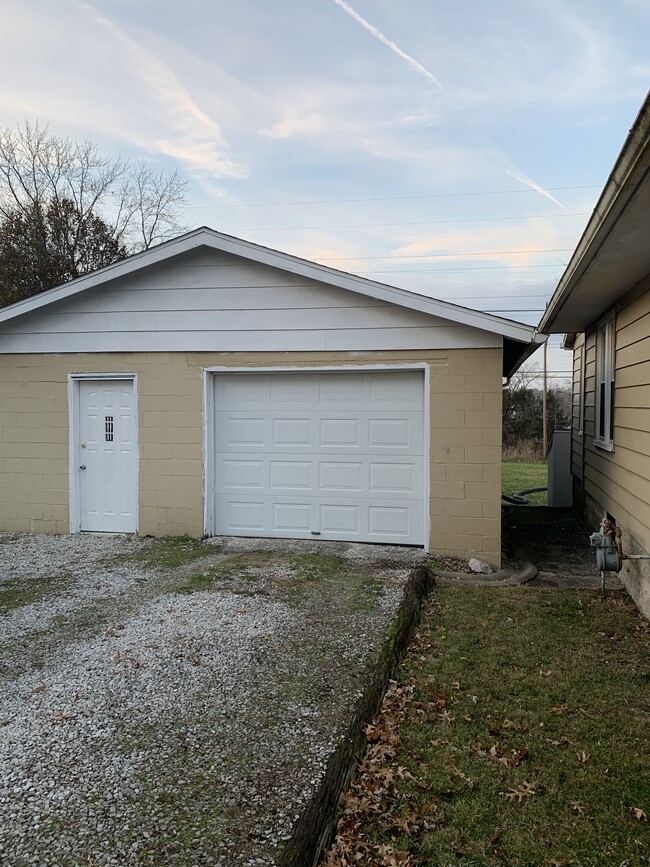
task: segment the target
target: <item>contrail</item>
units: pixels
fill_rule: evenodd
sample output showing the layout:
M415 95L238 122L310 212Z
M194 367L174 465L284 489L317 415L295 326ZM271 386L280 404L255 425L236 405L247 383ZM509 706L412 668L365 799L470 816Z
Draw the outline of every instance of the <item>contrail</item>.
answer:
M537 192L538 192L557 205L565 211L568 209L558 200L547 191L523 173L513 171L506 169L506 173L516 181L520 182Z
M375 26L368 21L349 4L344 0L333 0L337 5L365 29L397 55L404 60L418 72L432 82L441 90L448 94L441 82L427 69L411 56L406 53L393 41L388 38ZM484 134L480 133L476 138L482 138L487 144L489 149L497 158L499 162L509 164L513 168L503 166L506 173L515 180L527 186L545 197L566 211L566 207L549 193L527 176L510 161L502 150Z
M351 6L344 0L333 0L337 5L392 51L412 66L415 70L435 84L439 89L444 90L442 83L428 70L414 58L399 48L396 43L386 37L380 30L365 19Z

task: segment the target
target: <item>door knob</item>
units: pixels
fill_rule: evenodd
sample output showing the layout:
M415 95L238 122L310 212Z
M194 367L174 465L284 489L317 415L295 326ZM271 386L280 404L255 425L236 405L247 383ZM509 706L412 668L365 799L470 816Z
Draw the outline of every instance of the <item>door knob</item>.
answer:
M86 469L86 465L80 465L80 470L84 470Z

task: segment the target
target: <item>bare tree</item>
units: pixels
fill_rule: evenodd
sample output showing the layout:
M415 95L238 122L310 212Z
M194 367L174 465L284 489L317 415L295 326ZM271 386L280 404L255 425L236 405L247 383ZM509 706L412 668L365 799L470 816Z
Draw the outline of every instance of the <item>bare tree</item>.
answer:
M82 271L88 262L98 261L92 256L88 256L88 226L95 220L101 220L103 245L107 234L114 243L114 249L122 255L146 249L177 234L182 228L179 219L180 210L185 203L186 182L175 172L157 171L144 163L104 156L89 139L78 141L52 134L47 126L27 123L22 127L0 129L0 222L33 221L37 214L68 213L67 256L74 264L73 270ZM70 218L70 208L75 219Z

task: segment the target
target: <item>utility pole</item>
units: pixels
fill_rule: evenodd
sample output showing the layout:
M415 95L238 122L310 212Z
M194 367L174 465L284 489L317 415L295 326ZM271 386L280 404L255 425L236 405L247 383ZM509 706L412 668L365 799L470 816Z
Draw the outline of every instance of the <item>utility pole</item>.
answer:
M545 342L543 348L543 459L546 460L548 443L547 442L547 342Z

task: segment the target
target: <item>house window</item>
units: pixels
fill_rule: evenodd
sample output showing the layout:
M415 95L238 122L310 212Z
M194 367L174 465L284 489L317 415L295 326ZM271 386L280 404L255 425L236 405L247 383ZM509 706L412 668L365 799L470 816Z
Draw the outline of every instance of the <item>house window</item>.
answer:
M596 431L595 444L610 451L613 447L614 417L615 319L612 315L598 325L596 339Z
M586 341L579 349L579 380L578 384L579 390L578 401L579 405L578 410L578 432L580 436L584 433L585 402L586 368Z

